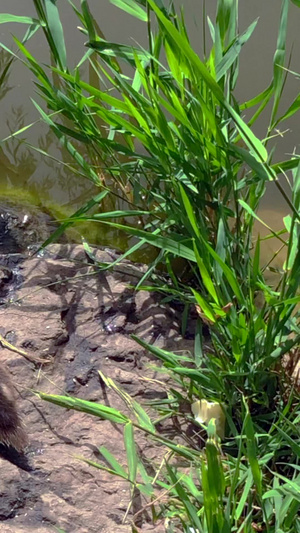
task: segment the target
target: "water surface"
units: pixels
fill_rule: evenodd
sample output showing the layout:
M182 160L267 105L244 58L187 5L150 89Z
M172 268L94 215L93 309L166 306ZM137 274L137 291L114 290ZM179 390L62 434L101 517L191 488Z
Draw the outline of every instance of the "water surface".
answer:
M40 120L30 98L35 97L34 93L33 74L20 62L14 61L7 84L0 95L1 133L0 138L4 138L25 125L36 122L35 126L25 132L19 139L0 145L0 194L13 196L26 199L38 205L45 206L62 215L73 211L92 195L94 189L90 182L77 177L66 167L57 162L55 158L70 162L54 137ZM272 73L272 61L276 43L281 5L281 0L241 0L240 5L240 28L242 32L255 19L259 17L259 21L251 40L243 49L241 57L240 76L236 93L238 100L246 101L268 86ZM138 42L145 46L147 40L144 23L132 18L105 0L91 0L89 3L91 10L107 39L116 42ZM71 66L76 65L84 52L84 37L77 29L78 21L66 0L58 0L57 4L60 10L66 37L68 60ZM274 185L270 185L262 206L261 215L275 229L281 229L283 216L288 213L288 209ZM184 6L187 24L190 29L192 42L196 49L202 51L202 3L197 0L185 0L180 2ZM300 118L292 118L288 124L289 131L283 135L279 134L275 141L277 146L276 160L282 160L295 151L299 153ZM300 73L300 56L297 52L300 45L300 10L290 4L288 51L294 48L290 69ZM35 16L33 0L1 0L1 12ZM49 53L42 32L38 32L27 46L39 61L49 64ZM13 48L12 35L22 37L25 31L21 24L0 25L0 41ZM281 111L285 111L299 91L299 80L290 75L287 80L285 91L281 103ZM104 243L122 246L119 237L116 233L105 234L102 227L97 240ZM53 156L53 160L42 156L19 140L24 140ZM266 132L267 121L260 120L255 127L256 133L263 138ZM210 0L207 12L212 18L217 2ZM1 65L5 64L7 58L4 53L1 58ZM269 244L265 246L266 255L270 253L269 249Z

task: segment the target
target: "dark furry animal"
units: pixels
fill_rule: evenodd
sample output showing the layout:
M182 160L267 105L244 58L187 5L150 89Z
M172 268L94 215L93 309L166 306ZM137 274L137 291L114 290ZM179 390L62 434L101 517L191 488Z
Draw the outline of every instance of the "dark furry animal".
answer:
M0 456L3 458L8 460L17 466L27 471L31 470L28 460L24 454L24 450L28 443L28 439L16 407L15 398L15 390L11 381L9 374L1 363L0 365Z
M19 452L23 451L27 444L28 440L15 405L15 391L10 379L10 376L4 367L0 364L0 443L14 448Z

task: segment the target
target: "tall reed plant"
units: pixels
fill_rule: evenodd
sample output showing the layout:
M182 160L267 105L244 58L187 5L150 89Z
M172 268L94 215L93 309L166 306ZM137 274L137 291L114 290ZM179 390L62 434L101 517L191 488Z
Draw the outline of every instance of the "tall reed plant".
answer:
M74 159L74 171L99 187L99 194L63 223L52 239L73 223L90 219L130 234L135 240L117 262L148 244L157 248L157 255L136 288L160 291L167 301L178 300L183 304L183 331L191 309L199 315L193 355L183 357L136 340L158 358L174 383L166 401L156 400L152 405L162 417L192 417L181 412L182 402L202 401L221 408L226 419L225 438L221 445L215 417L198 417L198 423L207 427L208 437L204 451L180 446L162 437L143 408L131 400L108 378L101 376L107 386L114 388L132 409L132 418L110 408L76 399L40 394L47 400L123 424L128 467L126 472L108 450L101 450L111 472L128 480L132 488L141 491L154 502L156 487L164 489L169 496L167 503L153 503L153 517L165 516L167 531L204 532L299 531L299 406L297 389L282 368L283 357L292 359L299 351L299 307L300 249L299 245L300 167L297 155L275 164L273 151L268 151L268 142L278 127L300 109L299 94L283 114L278 112L287 72L286 45L289 0L283 0L271 82L263 92L246 102L238 102L235 96L241 50L255 30L256 21L241 33L238 29L238 0L218 0L215 21L208 19L211 48L204 42L202 58L192 47L182 11L156 0L112 0L115 5L144 23L148 38L147 48L107 41L90 11L87 1L81 0L81 11L70 2L86 40L86 51L74 70L68 67L65 39L57 5L51 0L33 0L37 14L34 24L43 31L51 52L52 66L41 65L24 44L15 39L24 61L34 74L39 100L33 102L41 117ZM273 182L282 195L289 209L282 231L276 232L269 227L270 235L285 250L286 259L276 283L269 285L265 279L272 259L265 265L261 264L261 238L254 239L254 221L262 222L257 213L268 182ZM164 465L154 477L149 477L134 444L134 431L142 431L165 447L167 454ZM271 110L265 138L260 140L253 132L254 123L267 109ZM172 458L174 454L184 457L190 466L190 474L180 470ZM92 84L81 75L81 65L88 63L96 82ZM211 340L208 349L203 346L203 325L208 328ZM288 172L289 191L282 187L279 177ZM106 210L109 197L114 208ZM111 264L97 266L102 269L113 268Z

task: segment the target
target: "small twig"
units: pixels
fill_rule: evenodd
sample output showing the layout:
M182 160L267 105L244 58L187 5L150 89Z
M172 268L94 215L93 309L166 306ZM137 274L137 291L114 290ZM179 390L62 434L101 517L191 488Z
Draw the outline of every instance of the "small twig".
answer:
M1 334L0 337L0 343L2 347L6 348L11 351L12 351L21 355L29 361L35 363L43 364L47 364L51 362L49 359L43 359L34 356L21 349L18 348L11 344L7 341L5 339Z

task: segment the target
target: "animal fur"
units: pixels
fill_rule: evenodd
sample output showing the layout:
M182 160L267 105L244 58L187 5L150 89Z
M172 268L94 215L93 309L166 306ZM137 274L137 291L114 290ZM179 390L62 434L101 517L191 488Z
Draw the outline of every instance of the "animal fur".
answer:
M13 448L19 452L23 451L27 444L27 436L23 428L22 423L16 408L15 399L15 391L10 379L9 375L5 368L0 363L0 443Z

